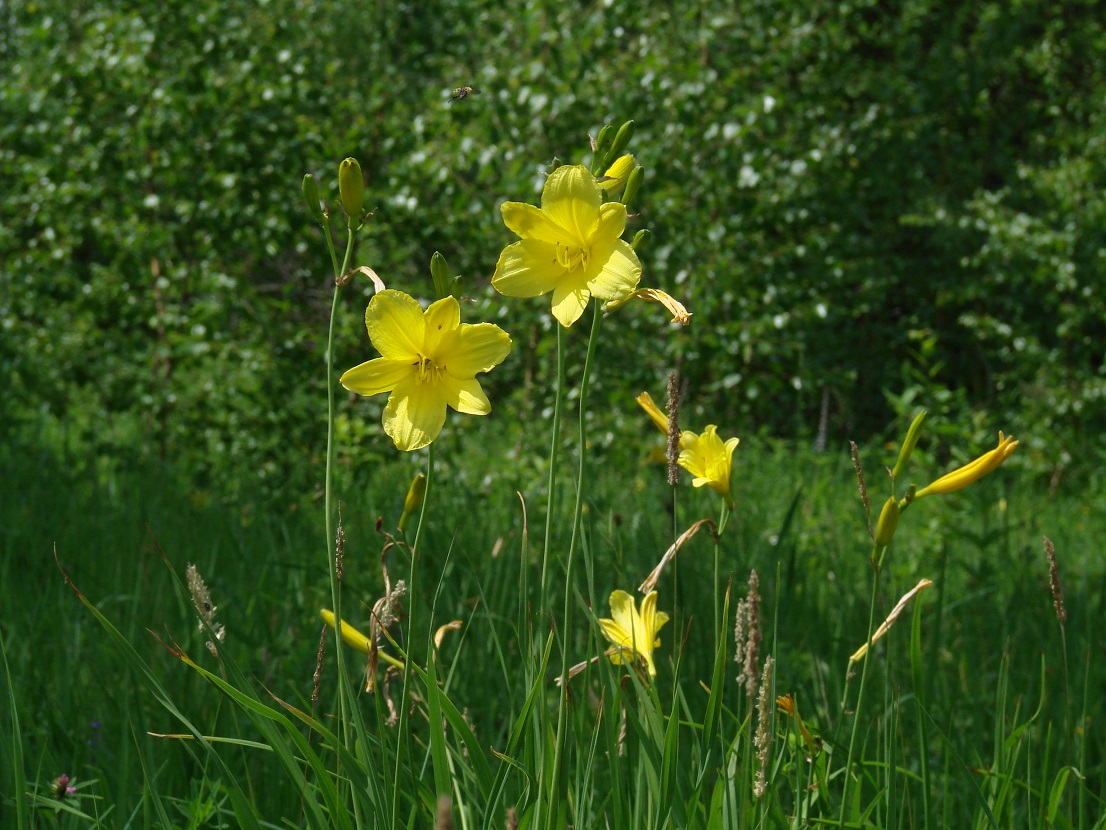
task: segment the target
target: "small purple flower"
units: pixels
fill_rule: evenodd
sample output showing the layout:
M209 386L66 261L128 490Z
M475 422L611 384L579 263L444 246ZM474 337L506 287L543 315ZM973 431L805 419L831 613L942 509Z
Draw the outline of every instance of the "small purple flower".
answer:
M76 788L70 785L70 779L68 775L63 773L52 782L52 785L56 798L60 800L68 796L76 793Z

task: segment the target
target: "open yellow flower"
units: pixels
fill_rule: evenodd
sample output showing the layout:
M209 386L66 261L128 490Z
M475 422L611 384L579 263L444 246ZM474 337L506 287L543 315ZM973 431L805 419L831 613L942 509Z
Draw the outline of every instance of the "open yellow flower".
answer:
M915 499L929 495L950 493L963 488L996 469L1015 451L1018 442L1011 437L1005 437L1000 430L997 447L965 465L943 476L915 493Z
M403 292L389 289L377 293L369 303L366 312L366 325L371 342L382 356L348 370L339 380L347 389L362 395L391 392L383 417L384 429L399 450L412 451L427 446L438 436L444 423L447 406L465 414L484 415L491 411L491 406L475 374L489 371L507 356L512 346L510 337L498 326L486 323L474 325L460 323L459 303L452 296L439 300L423 311L416 300Z
M717 434L717 427L709 424L700 435L686 430L681 432L681 452L678 460L678 464L694 476L693 486L697 487L708 486L723 496L729 505L733 502L730 492L730 480L733 453L740 440L735 437L723 442Z
M557 168L549 175L543 190L540 208L525 203L507 202L500 207L504 222L521 239L502 250L491 284L502 294L513 297L533 297L552 292L552 313L562 326L569 327L581 316L592 295L604 300L617 299L633 291L640 280L641 264L631 246L620 238L626 223L626 206L613 202L603 203L597 179L583 166L568 165Z
M657 592L652 591L643 598L639 612L631 595L621 590L615 590L610 596L610 606L612 618L599 619L603 635L616 647L610 653L611 660L615 665L633 661L638 656L645 662L649 675L654 678L657 674L653 659L653 650L661 644L656 632L670 619L667 613L656 611Z

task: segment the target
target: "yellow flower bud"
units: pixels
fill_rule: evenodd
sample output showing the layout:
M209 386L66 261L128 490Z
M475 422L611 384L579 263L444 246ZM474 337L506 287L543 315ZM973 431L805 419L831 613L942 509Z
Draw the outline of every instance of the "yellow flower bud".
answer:
M898 525L900 513L900 505L894 497L890 497L884 505L879 516L874 543L879 548L884 548L889 545Z
M929 495L950 493L963 488L996 469L1014 452L1018 443L1011 437L1005 437L1000 430L998 446L971 462L949 473L916 492L915 499Z
M626 185L628 179L635 166L634 156L630 154L625 154L620 157L608 168L599 182L599 187L613 197L619 193Z
M424 501L426 489L426 477L422 472L415 476L410 486L405 500L404 509L398 524L400 531L406 531L410 517L422 507Z

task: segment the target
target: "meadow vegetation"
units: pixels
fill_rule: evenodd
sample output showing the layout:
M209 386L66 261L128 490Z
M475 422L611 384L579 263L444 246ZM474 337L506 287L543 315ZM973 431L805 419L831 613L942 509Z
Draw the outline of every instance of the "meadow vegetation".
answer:
M395 5L218 2L78 5L49 0L6 4L0 42L0 368L0 489L0 824L16 827L1055 827L1106 828L1103 710L1106 500L1101 491L1106 329L1102 89L1106 28L1091 4L971 4L712 4L635 10L529 1L507 16L495 3Z

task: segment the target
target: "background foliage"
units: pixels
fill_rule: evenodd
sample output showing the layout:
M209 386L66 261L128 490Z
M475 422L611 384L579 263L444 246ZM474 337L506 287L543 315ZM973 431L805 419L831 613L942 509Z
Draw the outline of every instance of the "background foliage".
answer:
M627 393L656 388L668 367L682 367L691 397L736 431L824 442L887 437L896 417L924 403L958 434L989 441L999 425L1024 437L1032 465L1054 476L1104 452L1100 423L1106 377L1104 82L1106 30L1093 2L951 3L703 3L632 10L618 4L432 2L416 4L269 2L72 3L46 0L4 4L0 39L0 369L5 389L0 408L5 440L64 446L72 459L155 457L227 492L247 475L296 493L307 483L287 450L318 456L320 342L329 288L318 232L305 216L297 186L312 170L332 195L337 160L350 154L362 161L375 211L357 258L393 286L429 292L429 254L442 250L486 315L503 313L487 282L500 248L511 239L496 211L502 199L535 200L550 160L581 161L599 124L633 117L639 126L632 148L649 173L635 226L653 229L644 279L685 299L696 316L686 333L658 339L655 311L622 312L606 329L613 340L653 345L612 385L600 379L595 392L625 413ZM543 403L550 370L534 334L550 323L542 301L510 319L517 349L493 382L504 406ZM338 365L365 358L362 287L347 294ZM472 83L482 94L449 103L450 89Z

